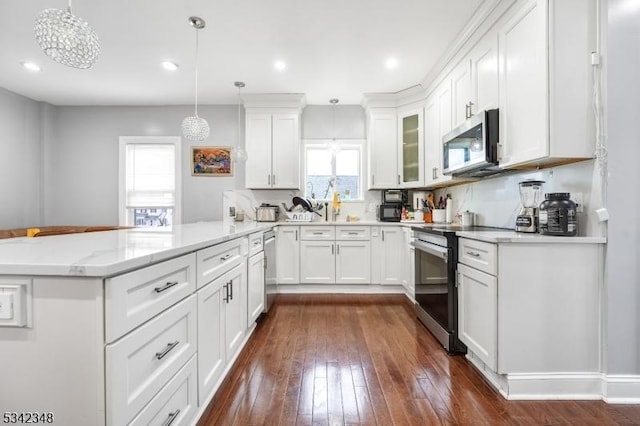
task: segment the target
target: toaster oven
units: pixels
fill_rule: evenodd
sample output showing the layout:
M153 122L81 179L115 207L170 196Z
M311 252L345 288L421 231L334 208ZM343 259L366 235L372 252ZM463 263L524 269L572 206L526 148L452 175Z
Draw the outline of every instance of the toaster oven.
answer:
M256 208L256 221L261 222L275 222L278 220L279 212L279 207L267 204L263 204Z

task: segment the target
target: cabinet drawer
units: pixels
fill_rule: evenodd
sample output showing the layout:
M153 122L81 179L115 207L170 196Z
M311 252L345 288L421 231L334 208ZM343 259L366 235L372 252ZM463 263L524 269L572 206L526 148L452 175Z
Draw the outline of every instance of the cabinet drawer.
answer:
M196 295L193 295L130 333L118 341L106 346L106 387L107 423L114 426L128 424L186 363L196 353L197 325Z
M459 238L459 250L458 262L462 263L492 275L497 275L497 245L490 243L463 238Z
M197 354L191 358L191 359L167 384L129 425L130 426L165 425L177 426L182 425L188 425L192 419L198 408L197 399Z
M335 226L300 226L301 240L335 240Z
M263 234L262 232L258 232L249 235L249 256L253 256L254 254L258 253L263 250Z
M229 270L240 263L243 252L242 247L243 240L246 245L246 238L239 238L204 249L197 252L197 269L198 273L197 280L197 288L200 288L211 281Z
M370 240L370 226L336 226L336 240Z
M105 280L105 335L107 342L112 342L171 306L195 291L196 285L196 254L190 254Z

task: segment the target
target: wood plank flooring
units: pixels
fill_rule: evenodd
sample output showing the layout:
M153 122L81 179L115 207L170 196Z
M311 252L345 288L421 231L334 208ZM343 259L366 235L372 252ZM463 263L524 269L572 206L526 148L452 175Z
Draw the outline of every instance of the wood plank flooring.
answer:
M640 405L610 405L600 401L507 401L490 387L463 356L449 356L426 329L415 319L412 309L403 296L359 295L279 295L269 314L261 322L211 403L198 426L241 425L442 425L455 424L482 425L545 425L564 424L587 425L640 425Z

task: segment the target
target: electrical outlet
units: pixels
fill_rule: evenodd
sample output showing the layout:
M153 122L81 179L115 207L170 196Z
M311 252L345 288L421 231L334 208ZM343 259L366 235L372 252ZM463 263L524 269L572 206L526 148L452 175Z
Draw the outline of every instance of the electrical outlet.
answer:
M577 192L575 193L571 193L570 199L576 204L576 213L580 213L584 212L584 208L583 193Z
M236 211L235 207L229 207L229 216L231 217L235 217L236 213Z

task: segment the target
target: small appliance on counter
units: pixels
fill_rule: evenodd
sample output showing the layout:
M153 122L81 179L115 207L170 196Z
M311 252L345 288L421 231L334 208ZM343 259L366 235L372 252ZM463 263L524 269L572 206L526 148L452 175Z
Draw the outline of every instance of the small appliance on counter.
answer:
M278 206L263 203L258 207L256 209L256 222L274 222L278 221L279 214L279 210L280 210Z
M522 206L523 206L516 219L515 232L536 233L538 230L538 208L540 201L543 181L537 180L526 180L519 183L519 189Z
M407 205L408 201L408 190L390 189L382 191L382 197L381 204L396 204Z
M402 218L403 205L399 203L385 204L383 203L378 206L377 213L377 220L385 222L400 222Z

